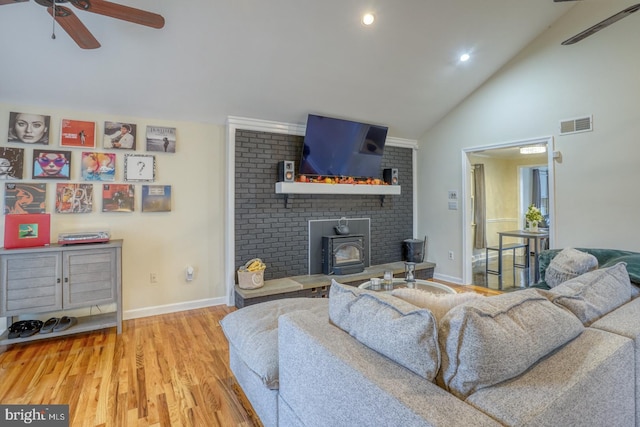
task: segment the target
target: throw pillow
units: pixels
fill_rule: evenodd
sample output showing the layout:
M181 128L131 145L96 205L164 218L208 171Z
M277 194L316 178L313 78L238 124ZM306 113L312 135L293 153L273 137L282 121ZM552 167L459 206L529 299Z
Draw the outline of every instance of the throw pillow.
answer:
M576 337L584 330L584 326L574 315L552 303L534 289L520 291L477 299L453 308L443 318L438 332L442 355L441 360L441 369L438 375L438 384L463 400L476 391L516 377L526 371L539 360Z
M598 260L594 255L583 252L573 248L566 248L561 251L552 259L547 268L545 274L545 280L549 287L552 288L567 280L574 278L594 269L598 268Z
M415 306L405 301L387 294L375 292L341 284L333 280L330 291L329 306L329 318L332 323L349 334L363 344L430 381L434 380L440 365L440 354L437 338L437 329L435 320L429 311Z
M448 293L435 293L424 291L419 289L403 288L397 288L392 291L392 295L402 299L418 307L425 308L431 311L438 323L439 323L446 313L451 309L456 306L478 298L484 298L480 293L468 292L452 294Z
M609 267L621 262L626 263L626 268L629 275L629 278L632 285L632 298L637 298L640 294L640 253L625 252L623 255L617 256L604 261L601 265L601 267Z
M621 262L613 266L600 269L587 273L563 283L547 292L552 302L569 310L581 320L584 325L588 326L596 320L620 306L631 300L632 289L625 263Z

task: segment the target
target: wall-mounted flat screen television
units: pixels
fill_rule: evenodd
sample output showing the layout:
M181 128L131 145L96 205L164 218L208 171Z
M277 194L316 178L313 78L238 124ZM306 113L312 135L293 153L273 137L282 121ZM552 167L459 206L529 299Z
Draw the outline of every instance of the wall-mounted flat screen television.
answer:
M373 178L381 178L381 164L388 127L310 114L307 121L299 173L302 175L336 177Z

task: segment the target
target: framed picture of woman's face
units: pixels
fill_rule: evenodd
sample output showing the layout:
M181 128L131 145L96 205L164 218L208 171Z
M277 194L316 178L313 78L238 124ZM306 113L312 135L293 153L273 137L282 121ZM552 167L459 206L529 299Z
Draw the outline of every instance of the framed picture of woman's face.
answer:
M124 177L125 181L148 182L153 182L155 179L155 155L131 154L126 154L124 161Z
M37 150L33 150L33 168L32 179L49 179L70 180L71 160L72 158L71 151L49 150Z
M14 112L10 112L9 121L8 138L8 142L15 142L27 144L36 144L49 145L50 116L41 114Z

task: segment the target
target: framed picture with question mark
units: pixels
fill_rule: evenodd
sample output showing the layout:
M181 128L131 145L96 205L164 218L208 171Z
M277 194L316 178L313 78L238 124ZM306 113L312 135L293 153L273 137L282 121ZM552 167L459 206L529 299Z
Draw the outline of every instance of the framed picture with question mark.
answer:
M155 175L156 163L154 155L134 154L126 154L124 160L124 180L131 182L155 182Z

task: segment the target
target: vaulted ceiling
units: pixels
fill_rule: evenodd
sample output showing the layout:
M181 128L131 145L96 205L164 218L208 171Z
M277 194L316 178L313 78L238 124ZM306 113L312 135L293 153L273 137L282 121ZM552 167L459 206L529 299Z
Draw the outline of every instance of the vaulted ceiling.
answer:
M154 29L75 9L67 4L101 44L100 49L81 50L60 26L55 26L45 8L33 1L0 6L0 102L120 115L223 124L228 115L303 124L309 112L388 125L392 136L415 140L576 3L555 3L551 0L268 0L211 1L123 0L119 3L158 13L167 21L163 29ZM359 22L366 11L374 12L376 21L368 28ZM462 64L458 56L468 51L472 59Z

